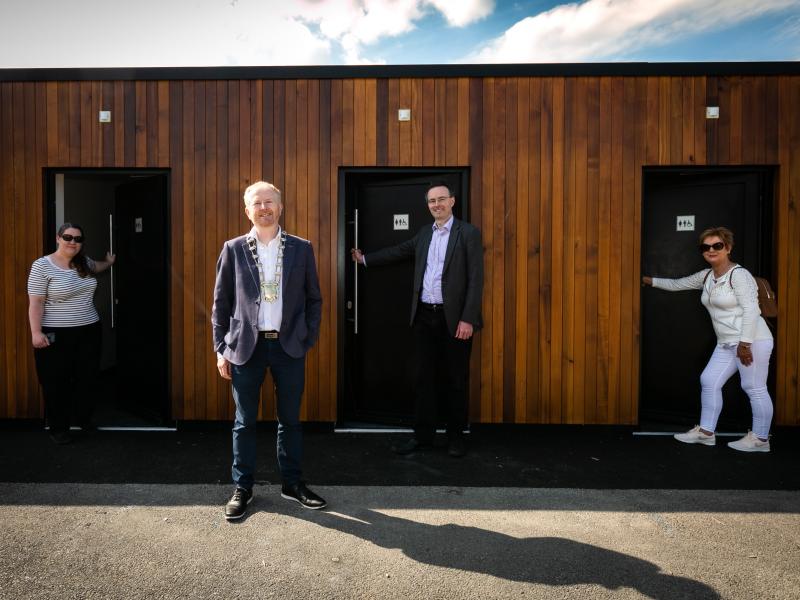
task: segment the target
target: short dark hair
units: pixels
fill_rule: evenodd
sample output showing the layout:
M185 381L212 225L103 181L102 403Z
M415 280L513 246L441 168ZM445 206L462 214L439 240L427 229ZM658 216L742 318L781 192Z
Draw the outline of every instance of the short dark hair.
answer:
M448 191L448 197L452 197L454 195L451 186L447 183L443 181L431 182L425 192L425 200L428 201L428 194L431 189L438 187L445 187Z
M702 232L699 238L699 243L702 244L707 237L719 237L722 242L727 246L729 250L732 250L734 245L734 236L732 231L726 227L719 226L713 227L707 229Z

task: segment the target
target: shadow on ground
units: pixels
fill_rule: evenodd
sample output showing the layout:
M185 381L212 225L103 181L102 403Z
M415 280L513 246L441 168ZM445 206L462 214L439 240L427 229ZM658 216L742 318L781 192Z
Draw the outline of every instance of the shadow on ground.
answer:
M715 590L707 585L691 579L664 573L654 564L645 560L593 545L558 537L535 537L519 538L475 527L453 524L433 525L387 515L370 509L357 509L348 514L334 513L290 514L343 533L355 536L383 548L400 550L411 559L421 564L489 575L511 581L552 586L566 586L582 584L600 585L609 590L632 588L651 599L708 599L720 597Z

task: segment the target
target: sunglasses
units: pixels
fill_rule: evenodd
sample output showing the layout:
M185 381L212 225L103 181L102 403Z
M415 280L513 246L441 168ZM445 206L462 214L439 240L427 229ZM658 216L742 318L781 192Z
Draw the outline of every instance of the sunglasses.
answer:
M70 234L64 234L60 236L64 241L69 242L82 243L84 240L84 236L80 235L74 236Z
M698 246L702 254L711 250L720 251L724 249L725 245L723 242L717 242L713 244L707 244L703 243Z

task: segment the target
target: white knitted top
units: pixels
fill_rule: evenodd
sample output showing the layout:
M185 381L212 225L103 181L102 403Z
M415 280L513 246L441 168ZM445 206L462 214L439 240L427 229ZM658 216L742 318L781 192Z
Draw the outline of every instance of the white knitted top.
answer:
M759 340L773 339L768 325L760 314L758 303L757 286L754 278L745 268L736 265L716 280L711 269L704 269L686 277L676 279L652 278L653 287L669 291L679 291L695 289L702 289L701 302L709 312L719 345L737 344L741 341L747 343Z

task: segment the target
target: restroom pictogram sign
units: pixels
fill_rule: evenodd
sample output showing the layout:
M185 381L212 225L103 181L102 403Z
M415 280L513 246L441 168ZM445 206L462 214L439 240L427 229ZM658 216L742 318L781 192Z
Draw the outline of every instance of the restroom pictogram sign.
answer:
M394 230L409 230L409 214L394 214L393 217L394 220L393 227Z

